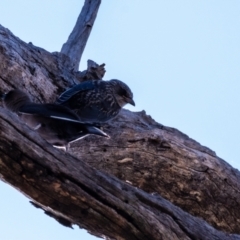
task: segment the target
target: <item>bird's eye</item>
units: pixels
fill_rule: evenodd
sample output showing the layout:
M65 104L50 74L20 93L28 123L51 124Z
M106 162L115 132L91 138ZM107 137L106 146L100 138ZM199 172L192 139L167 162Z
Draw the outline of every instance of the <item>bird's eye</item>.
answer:
M119 94L121 96L125 98L126 96L127 98L127 92L123 89L122 88Z

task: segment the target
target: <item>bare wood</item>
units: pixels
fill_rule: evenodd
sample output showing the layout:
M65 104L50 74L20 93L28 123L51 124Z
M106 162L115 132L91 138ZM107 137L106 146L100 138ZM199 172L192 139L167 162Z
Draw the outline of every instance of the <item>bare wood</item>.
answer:
M73 145L72 154L87 162L96 168L103 170L121 179L130 181L132 185L140 188L148 192L156 192L190 213L203 218L218 229L234 233L240 233L239 221L240 193L240 176L238 171L216 156L214 152L191 139L177 130L163 126L153 120L143 112L137 113L122 111L118 118L103 127L113 138L109 141L90 137L81 142L81 146ZM160 201L160 197L147 195L140 191L146 198L127 185L114 178L96 171L67 154L64 156L43 141L32 132L12 117L8 117L9 113L1 109L0 140L1 138L0 173L6 181L45 206L51 206L75 223L74 214L79 224L97 235L104 234L111 236L111 231L116 227L112 220L116 219L127 232L138 235L137 225L129 225L129 212L132 206L136 203L140 210L143 208L142 218L146 219L146 215L150 215L149 222L151 229L155 229L161 223L160 234L164 236L168 234L180 233L179 223L176 223L175 215L171 215L175 223L170 223L169 217L163 215L165 220L161 220L163 210L159 207L155 206L152 201ZM5 91L17 87L30 93L37 102L50 102L55 100L57 94L76 80L76 73L71 70L71 64L66 64L68 60L65 55L56 53L52 54L31 44L26 44L16 37L8 30L0 26L0 90ZM125 186L132 193L127 200L134 203L128 207L121 208L121 213L117 212L117 202L108 203L112 199L107 199L107 203L101 188L117 197L119 205L125 199L124 190ZM81 202L84 209L77 209L73 203L75 213L68 213L65 201L74 201L74 194L78 194L77 200ZM191 238L201 239L201 233L207 225L196 220L194 229L201 229L199 235L187 235ZM93 215L91 208L84 202L94 201L98 207ZM85 223L87 216L94 216L91 220L91 226ZM106 223L107 229L99 229L101 220ZM82 174L87 177L84 184L78 178ZM108 210L108 218L102 215L103 210ZM184 227L188 222L184 219L179 220ZM116 233L115 238L120 240L123 236ZM67 174L73 170L77 174L73 176ZM128 216L122 215L122 211L128 211ZM55 185L49 184L50 180L54 180ZM175 213L178 208L171 205ZM59 195L51 195L52 190ZM94 195L96 190L101 195ZM223 234L216 231L216 236ZM17 163L22 160L25 165ZM104 185L94 185L98 182ZM133 216L139 219L139 214ZM57 198L62 204L58 205ZM151 221L156 218L156 223ZM49 168L53 161L53 167ZM67 181L72 182L69 186ZM232 238L237 236L228 235ZM46 193L41 195L41 191ZM92 176L96 177L96 181Z
M163 126L157 123L143 112L133 113L124 109L119 116L103 128L112 138L106 142L100 139L93 140L89 138L72 145L71 151L73 155L79 158L84 157L84 161L88 163L96 168L114 175L149 193L158 193L162 196L193 215L201 217L217 228L229 232L236 233L240 233L239 221L240 217L240 212L235 206L240 206L240 174L238 170L233 168L225 161L217 157L215 153L208 148L201 145L176 129Z
M72 64L73 70L77 71L79 67L81 57L92 29L94 22L96 18L99 7L101 3L101 0L85 0L85 2L81 12L77 20L76 24L67 41L62 47L61 52L62 53L68 56Z
M92 60L88 60L88 70L81 72L72 71L70 62L68 57L63 54L57 52L52 54L41 48L35 46L31 43L25 43L15 36L7 29L0 25L0 88L2 92L6 92L9 90L17 87L28 92L36 102L54 102L56 97L68 87L76 83L77 82L92 79L102 79L105 72L104 64L99 65Z
M0 124L1 128L0 135L0 165L2 178L47 208L55 214L61 213L62 218L66 217L71 223L76 224L87 229L93 234L97 236L101 236L105 235L112 239L174 239L226 239L240 239L240 236L228 234L218 231L211 227L204 221L188 214L161 197L148 194L117 179L94 169L79 159L77 159L52 147L43 140L34 132L29 129L17 119L17 117L3 109L0 110ZM15 151L8 151L11 149Z
M95 62L91 60L88 60L87 63L87 70L86 70L82 72L76 72L76 77L80 83L81 82L91 80L102 80L103 77L106 71L105 69L105 65L104 63L100 65Z

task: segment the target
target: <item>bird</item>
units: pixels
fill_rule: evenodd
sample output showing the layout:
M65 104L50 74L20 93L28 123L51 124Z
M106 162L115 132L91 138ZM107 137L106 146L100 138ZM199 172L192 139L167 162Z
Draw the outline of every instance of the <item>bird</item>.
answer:
M76 114L66 107L64 106L49 103L41 104L33 103L28 95L24 92L20 90L17 89L9 91L7 94L3 94L2 97L4 107L11 111L16 113L24 123L37 132L44 139L55 147L60 148L66 151L71 143L80 139L90 134L93 134L109 138L109 135L108 135L100 129L95 126L91 124L81 122Z
M117 79L113 79L108 81L100 80L90 80L77 84L63 92L58 98L55 103L61 105L68 107L76 113L81 121L92 123L100 123L105 122L115 117L120 112L121 108L128 104L135 106L135 103L133 99L133 94L129 87L125 83Z

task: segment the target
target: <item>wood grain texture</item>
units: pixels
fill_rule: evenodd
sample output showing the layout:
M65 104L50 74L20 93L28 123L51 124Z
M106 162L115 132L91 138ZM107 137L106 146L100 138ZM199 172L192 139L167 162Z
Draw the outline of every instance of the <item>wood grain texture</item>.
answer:
M237 210L240 205L240 176L239 171L233 168L225 161L217 157L215 153L208 148L201 145L176 129L163 126L157 123L143 112L133 113L124 109L121 114L115 119L114 119L103 129L111 136L111 140L104 140L97 138L87 138L80 142L73 144L71 150L72 154L80 159L84 155L84 161L97 168L114 175L123 180L149 193L157 193L188 212L196 216L200 216L217 228L229 232L240 233L239 221L240 219L240 211Z
M99 7L101 3L101 0L85 0L85 2L81 12L73 29L66 43L62 46L61 53L62 53L69 57L69 59L72 65L72 68L76 71L78 70L82 54L86 45L87 41L92 29L94 22L96 18Z
M240 239L239 235L226 234L215 229L199 218L194 217L180 209L158 195L152 195L125 183L110 175L101 172L86 164L83 160L75 158L52 147L48 144L19 120L14 114L10 113L4 109L0 109L0 160L1 178L29 196L41 206L53 215L57 215L71 223L87 229L93 234L100 237L106 236L110 239L190 239Z
M156 122L144 112L133 113L124 109L119 116L102 127L112 138L108 140L91 137L73 144L70 153L64 153L52 147L22 123L16 116L1 108L0 113L0 173L1 179L7 182L29 197L48 214L66 225L76 224L99 236L105 235L113 239L240 239L240 235L233 235L229 233L240 233L240 185L240 176L239 171L233 168L208 148L201 145L176 129L164 126ZM53 102L58 94L75 82L90 78L96 74L88 74L88 71L100 71L99 80L104 74L102 65L89 69L84 73L73 71L68 57L60 53L50 53L45 50L22 41L0 25L0 91L5 92L14 88L19 88L29 93L33 98L35 102ZM203 218L197 218L192 215Z

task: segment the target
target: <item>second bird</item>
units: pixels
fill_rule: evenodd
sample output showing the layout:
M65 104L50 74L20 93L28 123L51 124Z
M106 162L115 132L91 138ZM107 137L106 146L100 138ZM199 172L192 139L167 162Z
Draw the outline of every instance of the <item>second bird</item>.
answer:
M43 138L54 146L60 148L64 148L65 150L69 143L73 142L86 136L89 134L93 134L105 137L109 137L107 134L98 128L90 124L87 124L80 122L78 116L73 112L66 107L54 104L37 104L32 102L27 94L19 90L12 90L3 96L3 101L6 108L18 114L21 119L30 127L34 130L38 132L41 136Z
M98 80L94 80L86 81L76 85L62 93L57 100L56 103L67 107L76 112L79 117L81 121L84 121L92 123L98 123L105 122L116 116L120 111L122 107L129 103L135 107L135 103L133 99L133 94L129 87L126 84L119 80L114 79L109 81Z

